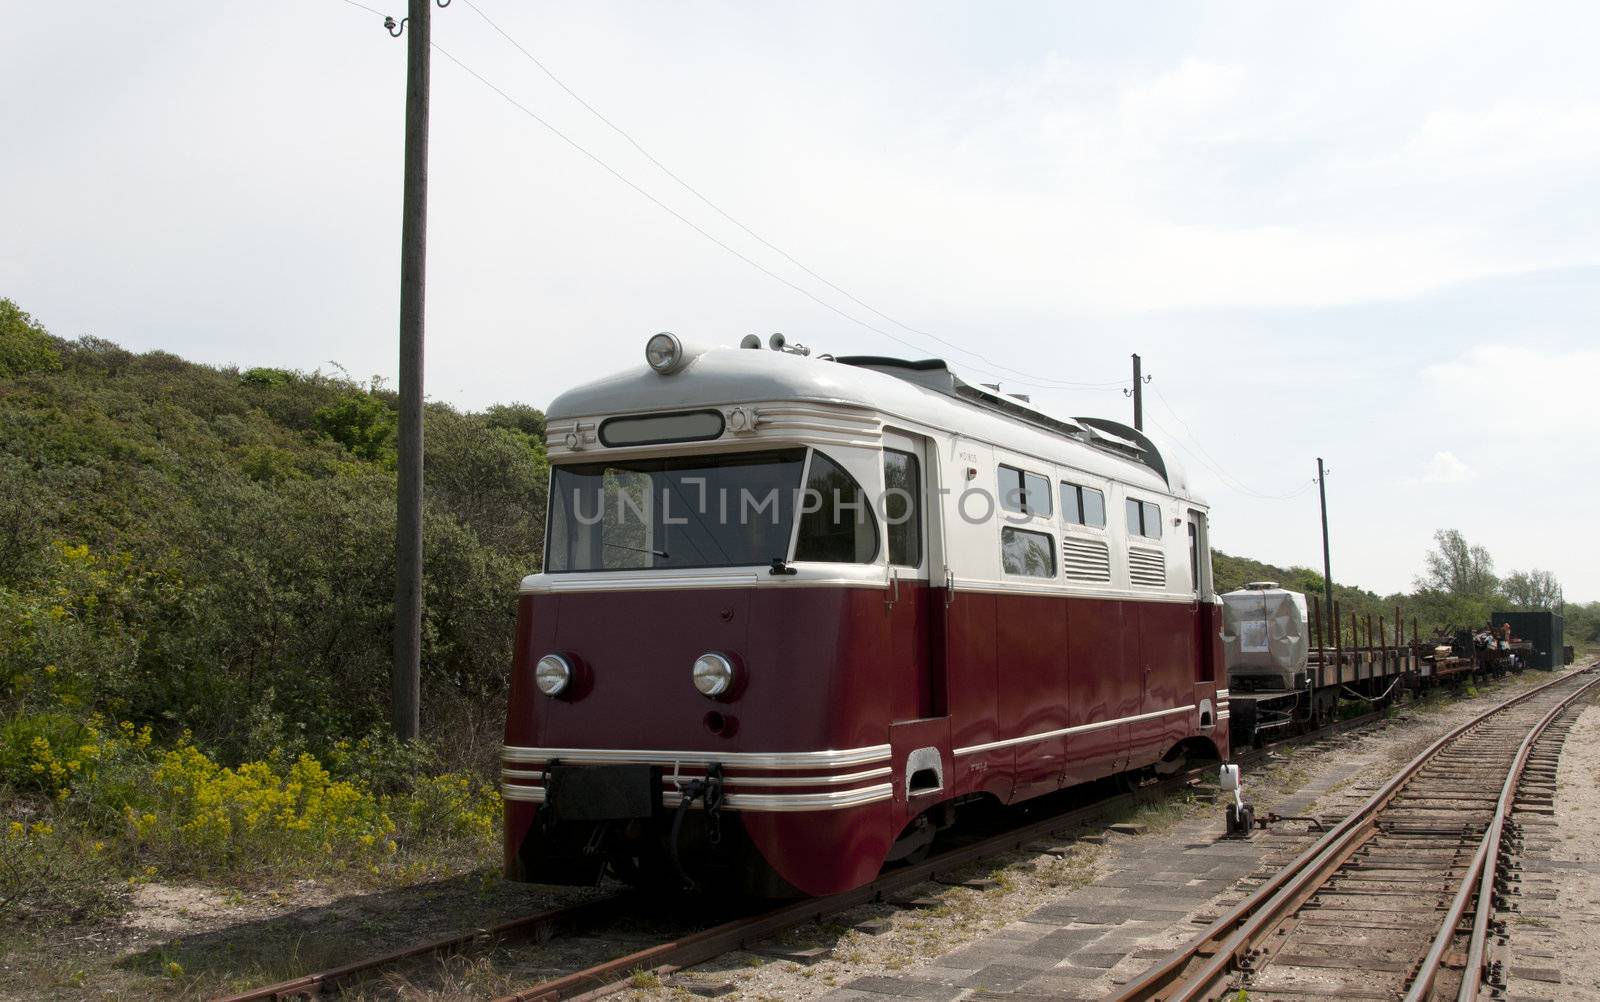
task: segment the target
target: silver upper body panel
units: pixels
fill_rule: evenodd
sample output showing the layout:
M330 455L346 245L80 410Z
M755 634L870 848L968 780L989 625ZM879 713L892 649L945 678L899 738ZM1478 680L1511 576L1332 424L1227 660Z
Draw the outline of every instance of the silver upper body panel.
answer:
M695 355L677 371L662 376L643 364L571 389L554 399L547 409L552 461L595 460L610 450L594 447L574 452L562 447L558 431L624 414L705 408L792 402L876 413L885 424L905 423L919 429L982 442L1117 481L1202 504L1192 493L1184 471L1150 440L1126 428L1102 421L1123 438L1142 437L1156 466L1090 443L1094 432L1069 419L1056 419L1022 402L972 389L935 363L917 363L927 368L850 364L762 349L712 348ZM971 398L975 394L990 398L989 405Z

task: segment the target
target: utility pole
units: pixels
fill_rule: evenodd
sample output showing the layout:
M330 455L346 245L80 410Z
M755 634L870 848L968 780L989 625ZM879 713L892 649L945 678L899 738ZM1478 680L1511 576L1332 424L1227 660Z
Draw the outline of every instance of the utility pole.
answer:
M1331 577L1331 569L1325 482L1327 473L1322 457L1317 458L1319 495L1321 504L1321 516L1324 565L1324 598L1327 614L1331 616L1333 608L1333 585ZM1334 629L1338 629L1337 623Z
M420 731L420 649L421 645L424 325L430 48L430 8L434 0L409 0L408 16L402 27L409 28L407 69L399 340L399 400L395 610L392 680L392 724L397 739L414 740Z
M1141 357L1136 353L1132 355L1133 381L1131 394L1125 391L1125 395L1131 395L1133 402L1134 428L1139 431L1143 431L1143 417L1142 388L1147 380L1142 376Z

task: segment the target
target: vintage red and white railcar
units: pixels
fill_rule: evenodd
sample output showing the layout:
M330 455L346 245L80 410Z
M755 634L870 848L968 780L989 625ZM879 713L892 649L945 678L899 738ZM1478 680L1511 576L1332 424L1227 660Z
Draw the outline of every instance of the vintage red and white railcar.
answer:
M1020 400L962 382L941 361L806 357L792 350L699 349L662 334L647 345L647 365L567 392L547 412L552 481L545 571L522 581L503 765L507 874L544 882L593 882L607 866L626 879L679 878L760 893L830 894L870 881L886 861L920 852L958 805L980 797L1011 804L1093 779L1228 750L1228 691L1218 688L1220 611L1211 587L1205 505L1191 494L1181 471L1143 434L1110 420L1052 418Z

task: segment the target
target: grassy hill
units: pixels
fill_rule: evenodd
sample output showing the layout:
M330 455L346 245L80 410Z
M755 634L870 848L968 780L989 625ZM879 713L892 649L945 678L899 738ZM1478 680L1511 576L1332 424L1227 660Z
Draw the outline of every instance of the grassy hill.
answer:
M390 392L340 375L202 366L160 351L135 355L104 339L55 339L10 301L0 302L0 926L13 917L47 923L116 903L122 882L185 875L336 873L368 879L493 860L499 806L487 768L500 737L517 580L540 562L546 468L539 411L515 404L467 414L437 403L427 408L426 584L423 662L426 743L406 749L385 738L392 615L395 402Z
M0 352L0 635L12 641L0 657L0 700L16 700L28 669L49 662L87 708L155 725L159 736L191 730L198 742L229 756L249 756L283 744L323 751L340 738L364 733L385 719L393 573L395 401L389 392L342 377L268 369L238 370L193 364L161 351L135 355L101 339L59 342L6 302L6 324L31 336L29 349ZM514 583L540 560L545 465L540 412L514 405L468 415L435 403L426 413L428 487L425 534L428 573L423 661L429 731L491 735L509 653Z

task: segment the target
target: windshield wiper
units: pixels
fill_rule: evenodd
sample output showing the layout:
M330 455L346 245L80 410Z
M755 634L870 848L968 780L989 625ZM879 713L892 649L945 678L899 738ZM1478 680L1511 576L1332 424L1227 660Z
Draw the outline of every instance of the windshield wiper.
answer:
M658 550L608 542L603 542L602 545L608 547L617 548L654 555L663 559L670 559L667 552Z

